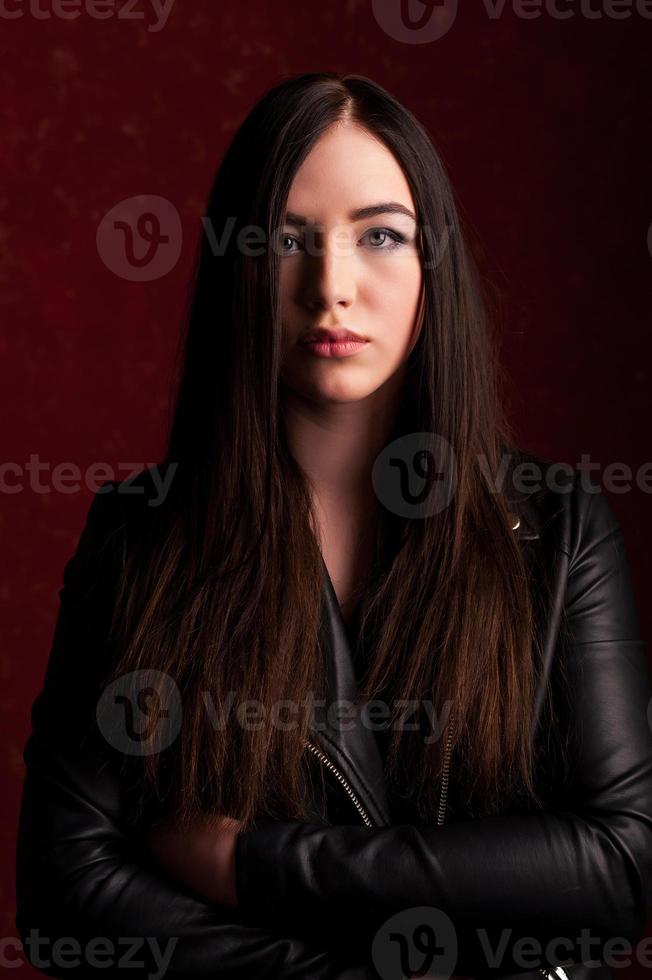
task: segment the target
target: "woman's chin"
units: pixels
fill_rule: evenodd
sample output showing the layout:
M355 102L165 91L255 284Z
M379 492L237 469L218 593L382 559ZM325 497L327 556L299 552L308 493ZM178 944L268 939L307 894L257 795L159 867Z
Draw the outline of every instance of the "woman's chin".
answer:
M315 402L326 404L347 404L362 401L372 395L380 385L371 383L351 382L346 383L340 379L340 383L320 383L303 390L304 396Z

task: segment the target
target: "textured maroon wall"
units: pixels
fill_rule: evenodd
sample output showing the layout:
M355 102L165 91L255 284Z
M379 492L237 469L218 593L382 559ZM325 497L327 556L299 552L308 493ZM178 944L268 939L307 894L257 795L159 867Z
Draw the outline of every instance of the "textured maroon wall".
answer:
M520 17L508 2L499 17L488 15L489 0L466 2L441 37L422 43L396 29L398 1L287 4L176 0L162 29L150 1L116 5L112 16L100 20L81 1L76 19L63 19L46 0L5 0L0 17L4 179L1 193L4 458L15 467L4 479L19 489L1 494L5 617L0 666L4 798L0 935L14 937L14 842L30 706L42 680L57 609L63 566L74 548L90 498L89 486L66 493L51 489L53 467L66 462L80 467L82 485L92 464L102 462L109 468L100 478L120 477L160 458L170 371L200 217L217 158L256 97L286 74L326 68L364 73L386 86L426 124L442 151L467 214L485 244L485 272L503 294L504 358L511 379L512 405L523 445L552 458L577 463L585 452L603 468L618 460L636 469L650 459L650 344L649 340L650 112L650 4L628 7L599 0L566 0L567 20L543 9L539 17ZM162 195L180 215L179 256L166 275L134 282L115 272L117 257L97 229L109 209L134 195ZM650 495L633 481L632 491L610 496L625 533L645 634L650 636ZM39 493L25 470L31 458L44 465ZM434 3L441 25L454 4ZM28 976L33 970L22 965L13 975ZM644 975L633 967L623 977Z

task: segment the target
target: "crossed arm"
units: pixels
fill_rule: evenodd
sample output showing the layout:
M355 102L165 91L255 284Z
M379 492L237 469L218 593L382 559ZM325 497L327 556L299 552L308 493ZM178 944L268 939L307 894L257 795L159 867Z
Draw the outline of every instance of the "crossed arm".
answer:
M81 740L80 725L88 722L88 697L101 637L108 624L110 573L104 571L107 535L119 522L117 494L95 496L76 552L66 565L55 632L43 686L32 708L32 729L23 752L26 770L20 816L16 868L17 904L16 923L27 960L48 976L124 977L127 965L139 976L221 980L273 980L365 980L372 976L364 956L337 949L325 937L320 941L300 935L289 918L281 929L250 920L238 909L215 905L162 870L129 831L124 820L124 793L116 760L96 729ZM140 962L143 972L132 969Z
M50 937L153 937L174 943L166 973L173 977L305 977L359 980L375 975L362 956L347 958L334 950L332 937L350 934L351 923L364 924L368 937L393 913L420 905L434 907L448 915L461 936L508 925L523 935L574 937L587 926L602 942L616 935L638 941L652 907L652 735L648 721L650 681L636 618L620 532L605 497L592 495L578 506L579 524L570 559L566 609L574 640L572 663L578 736L576 744L574 793L563 810L497 816L423 830L407 825L378 829L293 822L269 824L241 832L234 843L238 909L221 907L192 893L148 862L123 827L120 781L99 740L86 739L81 746L75 735L77 700L94 651L87 643L103 626L96 609L85 600L87 580L106 534L104 496L95 497L76 553L66 567L59 614L45 682L32 710L32 731L25 749L26 777L21 811L17 867L18 927L24 943L32 926ZM305 937L316 922L323 928L323 945ZM91 975L88 963L82 963L82 974Z
M511 926L519 936L575 939L585 929L602 945L616 936L635 944L642 936L652 907L652 696L643 640L640 635L621 532L606 497L577 487L574 491L575 530L570 546L566 610L572 641L569 660L576 736L573 743L573 780L563 808L500 815L423 829L405 825L378 829L290 822L246 830L238 836L236 848L237 895L240 907L268 922L317 919L335 931L363 909L372 932L392 915L409 907L428 906L442 910L460 933L476 938L479 930Z

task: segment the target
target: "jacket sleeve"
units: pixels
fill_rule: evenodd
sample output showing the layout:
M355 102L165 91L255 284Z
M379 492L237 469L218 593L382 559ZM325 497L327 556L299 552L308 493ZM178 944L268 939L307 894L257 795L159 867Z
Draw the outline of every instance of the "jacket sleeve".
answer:
M432 906L442 911L471 943L482 928L512 927L515 936L578 937L583 927L602 942L619 935L634 944L642 937L652 905L652 734L649 723L651 686L620 528L604 494L583 488L576 475L570 506L572 515L569 554L565 609L570 631L571 709L578 732L571 749L573 776L560 808L512 812L421 829L408 825L373 828L350 826L323 827L309 822L290 822L247 829L238 836L236 852L237 890L241 907L257 914L262 921L290 920L301 912L337 927L357 910L366 910L372 932L394 914L409 907Z
M48 976L123 976L127 966L131 976L249 980L253 978L334 978L360 980L369 976L365 965L345 959L324 939L319 943L293 933L291 920L281 932L246 920L240 910L208 904L164 875L147 859L124 819L124 795L119 768L95 726L85 738L79 734L95 711L94 686L108 621L114 566L109 559L120 523L120 494L101 492L95 495L75 554L65 566L57 621L43 686L32 707L32 729L23 752L26 770L20 814L16 869L17 903L16 923L28 961Z

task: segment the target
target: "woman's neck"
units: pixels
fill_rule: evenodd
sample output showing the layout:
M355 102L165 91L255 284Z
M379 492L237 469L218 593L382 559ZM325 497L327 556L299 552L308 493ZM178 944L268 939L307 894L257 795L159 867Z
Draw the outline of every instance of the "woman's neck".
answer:
M398 379L392 378L366 398L350 402L317 402L304 398L288 387L283 387L283 412L285 435L291 453L307 477L314 492L325 507L355 508L357 502L364 507L372 494L371 472L377 456L387 444L394 422L399 394Z
M309 480L320 548L337 596L344 622L349 625L357 607L360 589L369 571L372 559L379 504L372 484L371 473L375 459L387 443L394 420L387 393L352 403L320 405L303 400L288 390L284 407L285 431L290 450Z

